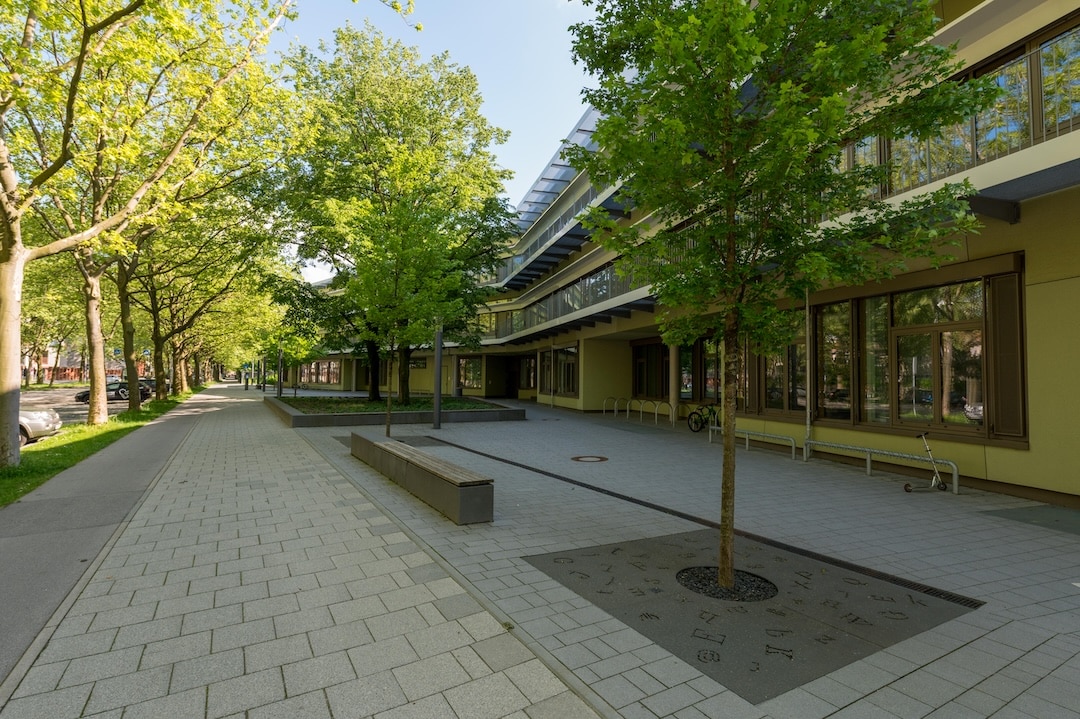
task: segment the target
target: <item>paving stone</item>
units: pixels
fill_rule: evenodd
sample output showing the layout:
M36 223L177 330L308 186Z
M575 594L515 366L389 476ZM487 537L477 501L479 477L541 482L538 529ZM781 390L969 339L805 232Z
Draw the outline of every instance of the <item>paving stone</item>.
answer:
M411 701L466 683L471 679L452 654L446 653L397 667L392 671L406 697Z
M534 654L523 645L517 638L510 634L504 633L477 642L472 645L474 649L493 671L497 672L522 663L534 658Z
M176 719L180 717L199 717L204 715L206 710L206 693L204 688L200 688L176 693L171 693L167 696L128 706L123 710L123 716L127 719Z
M77 658L72 660L67 664L67 668L57 686L65 687L89 683L116 676L135 672L139 667L143 647L131 647L88 657Z
M391 671L388 670L360 677L355 680L335 685L326 689L326 694L335 719L358 719L371 716L406 704L408 700Z
M474 719L496 719L526 707L531 703L504 674L493 674L447 690L444 695L458 717Z
M212 683L238 677L244 674L245 670L243 649L238 648L177 662L173 666L170 692L177 692L206 686Z
M241 712L268 704L286 698L280 669L274 668L211 684L207 688L207 719L218 719L232 713Z
M299 717L306 719L332 719L327 698L321 691L317 691L276 702L250 710L247 714L247 719L295 719Z
M82 685L11 700L0 709L0 715L5 719L72 719L83 716L83 710L92 689L92 685Z
M89 715L154 699L165 696L168 692L170 675L170 667L161 667L128 674L98 681L93 684L93 689L84 711Z

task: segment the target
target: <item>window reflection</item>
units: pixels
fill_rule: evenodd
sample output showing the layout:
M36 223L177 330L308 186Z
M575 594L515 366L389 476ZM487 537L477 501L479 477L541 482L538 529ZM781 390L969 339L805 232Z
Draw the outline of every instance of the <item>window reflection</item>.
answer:
M851 373L850 302L844 302L821 308L817 342L819 351L818 362L818 372L820 379L818 402L818 413L820 417L838 419L850 419L852 406Z

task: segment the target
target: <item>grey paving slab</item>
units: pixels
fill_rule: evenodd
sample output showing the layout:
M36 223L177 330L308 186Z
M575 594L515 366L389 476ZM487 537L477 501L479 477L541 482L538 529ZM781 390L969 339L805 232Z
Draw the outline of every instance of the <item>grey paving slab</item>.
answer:
M73 586L58 586L57 610L32 618L31 650L3 682L0 717L291 717L450 716L453 704L476 716L502 716L523 711L570 692L566 683L537 660L442 564L426 544L418 541L293 430L282 427L255 394L220 386L191 399L175 416L184 418L172 452L145 479L145 490L130 493L129 507L104 515L100 548L84 547L83 575ZM503 636L517 645L515 660L492 669L471 646ZM6 523L6 535L26 535L49 510L39 503ZM94 507L64 484L52 489L53 512ZM35 597L36 583L23 579L17 597ZM40 541L68 540L57 530ZM582 702L579 716L597 716ZM108 478L106 489L125 485Z
M647 717L762 719L766 717L1076 716L1073 693L1080 677L1076 618L1080 615L1080 538L1036 503L983 492L904 494L907 478L819 461L793 461L779 453L739 449L737 530L892 576L978 599L985 605L757 703L749 701L577 589L536 569L525 558L692 532L718 519L720 447L681 428L568 412L525 402L526 422L394 426L394 434L496 480L495 521L459 528L348 455L348 428L287 430L262 406L260 393L220 385L187 403L181 413L156 425L173 449L141 469L141 485L117 481L106 462L42 497L72 511L96 475L108 491L132 498L130 507L95 527L97 548L56 528L33 540L64 547L46 561L87 560L51 589L26 573L15 598L44 597L20 641L33 648L0 686L0 719L23 716L380 717L506 716L516 719ZM29 513L8 526L34 527ZM585 454L608 458L603 462L574 462Z

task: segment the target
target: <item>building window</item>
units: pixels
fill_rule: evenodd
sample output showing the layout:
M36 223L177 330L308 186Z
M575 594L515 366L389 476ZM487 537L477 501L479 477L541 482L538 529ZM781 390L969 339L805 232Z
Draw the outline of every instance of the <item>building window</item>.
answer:
M539 352L539 392L543 394L552 394L552 366L552 352L548 351Z
M460 387L467 389L482 389L482 358L478 356L474 357L458 357L458 382Z
M1022 255L1008 255L902 276L893 281L894 292L862 296L862 291L878 285L821 293L828 300L812 303L812 384L806 384L806 352L800 339L781 352L751 359L740 381L740 390L749 401L737 403L741 413L803 414L807 387L813 392L815 420L873 427L930 429L992 439L1025 441L1027 432L1022 299ZM927 281L946 280L939 284L922 284Z
M856 393L852 393L853 379L851 330L851 302L842 302L820 307L817 312L816 339L817 354L816 373L819 381L817 395L817 415L826 418L850 420L852 415L852 401Z
M766 410L790 413L805 413L807 397L806 368L806 343L800 339L787 346L783 351L767 355L761 359L763 368L764 390L764 406Z
M578 350L577 345L556 349L556 378L557 382L556 393L562 395L576 395L578 391Z
M537 388L537 360L535 356L529 356L520 358L519 369L519 378L518 389L527 390L532 390Z
M576 396L578 392L578 348L576 344L550 351L539 352L539 391L543 394L554 394L566 396Z
M972 423L965 414L965 405L982 400L982 369L983 281L969 281L893 295L893 329L896 363L896 420L901 423L968 426Z
M668 348L660 342L658 338L639 344L635 344L632 349L634 371L632 392L634 398L661 398L667 395Z

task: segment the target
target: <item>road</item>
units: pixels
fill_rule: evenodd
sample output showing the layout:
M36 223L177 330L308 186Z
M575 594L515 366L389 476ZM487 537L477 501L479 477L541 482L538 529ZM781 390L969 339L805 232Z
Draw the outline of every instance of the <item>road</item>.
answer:
M58 385L54 388L49 390L22 390L20 399L22 408L51 407L58 412L65 426L74 423L81 423L86 421L88 409L88 404L74 401L74 395L86 387L82 386L72 386ZM109 401L108 410L110 417L127 409L127 401Z

